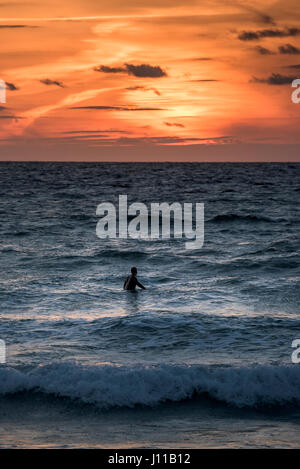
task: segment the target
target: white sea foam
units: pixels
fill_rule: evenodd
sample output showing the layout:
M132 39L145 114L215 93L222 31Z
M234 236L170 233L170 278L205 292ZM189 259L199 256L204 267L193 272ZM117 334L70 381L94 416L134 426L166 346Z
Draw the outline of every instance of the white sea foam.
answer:
M281 366L233 367L165 365L155 366L138 366L134 367L103 365L88 366L72 362L65 362L40 366L28 373L24 373L11 368L4 367L0 369L0 394L4 395L26 391L33 392L38 391L62 397L67 397L96 405L101 408L107 408L115 406L122 406L131 407L138 404L150 406L155 405L168 401L180 401L196 395L206 394L215 399L237 407L254 407L262 405L273 405L300 404L300 368L296 366Z

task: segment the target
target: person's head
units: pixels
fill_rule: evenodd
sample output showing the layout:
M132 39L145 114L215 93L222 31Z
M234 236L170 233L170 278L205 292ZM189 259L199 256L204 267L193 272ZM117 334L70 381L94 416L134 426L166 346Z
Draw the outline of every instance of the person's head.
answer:
M132 267L131 270L132 275L135 275L133 276L137 275L137 268L136 267Z

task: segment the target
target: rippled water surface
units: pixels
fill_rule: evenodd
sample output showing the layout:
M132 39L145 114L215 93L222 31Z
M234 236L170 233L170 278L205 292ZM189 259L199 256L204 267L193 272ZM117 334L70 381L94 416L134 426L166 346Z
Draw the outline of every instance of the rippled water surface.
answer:
M297 365L291 364L292 341L300 337L299 308L300 292L299 241L300 219L300 164L126 164L0 163L0 245L1 263L0 294L0 337L7 343L7 364L0 369L0 393L8 398L17 391L36 396L36 392L68 398L103 409L138 405L155 406L205 394L233 409L271 405L280 406L300 404L300 373ZM143 202L148 206L152 202L205 203L205 241L202 249L186 250L184 239L133 240L99 239L96 235L96 206L102 202L112 202L118 206L118 196L128 194L128 203ZM138 278L148 289L134 294L122 290L123 282L133 264L138 268Z

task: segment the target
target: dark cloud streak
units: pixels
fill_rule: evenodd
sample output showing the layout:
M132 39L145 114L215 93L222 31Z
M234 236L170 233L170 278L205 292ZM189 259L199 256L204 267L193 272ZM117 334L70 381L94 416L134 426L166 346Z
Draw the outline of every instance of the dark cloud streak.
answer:
M84 130L68 131L60 132L63 134L91 134L95 135L97 134L102 135L100 134L114 133L118 133L127 134L132 132L125 130L111 129L107 129L105 130Z
M233 143L235 140L235 138L231 136L211 137L206 137L202 138L192 137L166 136L140 137L127 137L111 138L105 135L99 138L88 139L89 144L90 143L102 145L115 145L115 144L128 146L143 145L151 145L186 144L199 142L206 143ZM71 137L65 139L71 139L75 141L82 141L82 138L78 138L75 136Z
M167 76L166 72L159 66L154 66L147 64L134 65L134 64L125 63L123 67L113 67L102 65L93 68L93 70L97 72L110 73L114 74L117 73L126 73L126 74L141 78L142 77L158 78L162 77Z
M239 6L246 11L247 11L254 14L262 23L271 25L275 25L275 21L270 15L263 12L253 7L246 5L242 4L244 3L239 3Z
M145 91L153 91L156 95L160 96L162 94L155 88L140 86L133 86L131 87L124 88L129 91L138 91L136 90Z
M72 107L69 109L84 110L106 110L127 111L158 111L163 110L165 109L159 108L146 107L144 108L133 107L123 106L80 106L76 107Z
M110 73L125 73L128 71L124 68L120 67L111 67L103 65L96 67L93 68L93 70L97 72Z
M191 82L205 82L203 83L208 82L217 82L220 80L214 79L194 79L192 80L188 80Z
M24 119L24 117L17 116L11 115L0 115L0 119Z
M180 123L176 123L164 122L165 125L169 127L178 127L182 128L186 127L184 125Z
M45 85L50 86L48 85L53 85L63 88L65 88L65 85L61 82L56 80L52 80L47 78L48 79L41 79L40 82Z
M254 77L249 81L251 82L260 83L264 83L270 85L289 85L291 84L293 80L297 78L296 76L291 76L283 75L276 73L271 73L273 74L266 78L260 78Z
M254 49L261 55L274 55L274 52L266 48L261 46L258 46Z
M273 38L292 37L300 35L300 28L287 28L285 29L268 29L253 31L245 31L241 32L238 36L238 39L242 41L247 41L258 40L266 38Z
M6 86L8 90L13 91L15 91L19 89L15 84L8 82L6 82Z
M135 65L131 64L125 64L126 67L130 75L134 75L136 77L148 77L157 78L161 77L166 76L166 71L162 70L160 66L152 66L148 64Z
M281 47L280 45L278 49L280 54L286 54L284 55L291 54L295 54L293 55L300 54L300 49L296 47L291 44L286 44L282 46Z
M300 70L300 64L293 64L295 65L290 65L285 68Z
M21 24L13 24L11 25L0 25L0 29L15 29L32 28L37 28L40 26L36 26Z

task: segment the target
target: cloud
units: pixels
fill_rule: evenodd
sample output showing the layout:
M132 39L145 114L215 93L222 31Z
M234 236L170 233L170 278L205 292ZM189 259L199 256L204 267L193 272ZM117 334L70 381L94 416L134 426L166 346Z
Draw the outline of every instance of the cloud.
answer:
M211 57L188 57L186 58L180 58L176 59L176 62L196 62L201 61L199 62L206 61L210 61L215 59Z
M192 80L188 80L191 82L216 82L220 80L215 79L194 79Z
M280 54L300 54L300 49L290 44L285 44L287 45L279 46L278 50L279 49Z
M24 117L11 115L0 115L0 119L24 119Z
M6 82L6 86L8 90L15 91L19 89L16 85L12 83Z
M232 143L234 137L229 136L200 138L192 137L164 136L154 136L150 137L144 137L136 138L122 137L113 141L112 143L124 144L128 145L145 144L163 145L174 144L189 144L201 142L204 143Z
M59 87L64 88L65 86L62 82L54 80L48 79L49 78L45 79L41 79L40 82L48 86L49 85L55 85Z
M159 66L154 66L147 64L143 64L137 65L125 63L123 67L113 67L102 65L93 68L94 71L106 73L127 73L128 75L132 75L136 77L146 77L157 78L162 77L167 75L165 71Z
M266 48L259 45L254 49L261 55L274 55L274 52Z
M271 16L262 12L257 11L253 10L259 17L262 22L266 24L275 25L275 21L274 20Z
M173 127L173 126L176 127L184 128L185 127L184 125L180 123L176 123L164 122L164 123L166 126Z
M93 68L94 71L106 73L118 73L127 72L126 68L118 67L111 67L103 65L96 67Z
M201 61L209 61L214 59L210 57L199 57L198 58L186 59L183 60Z
M139 90L144 91L153 91L156 95L160 96L162 94L155 88L140 86L131 86L133 87L129 87L125 88L126 90L131 91Z
M125 88L127 90L133 91L136 90L147 90L147 88L143 86L139 85L138 86L134 86Z
M0 25L0 29L11 29L28 28L36 28L39 26L33 26L21 24L14 24L12 25Z
M253 31L244 31L238 35L238 39L242 41L246 41L257 40L265 38L287 37L300 35L300 28L287 28L285 29L268 29Z
M167 136L127 137L122 137L114 138L106 135L102 135L97 138L97 136L93 139L88 139L89 143L92 143L105 146L116 145L134 146L137 145L172 145L193 144L197 143L210 144L214 144L221 143L219 144L233 143L235 140L235 138L231 136L211 137L206 137L202 138L192 137ZM76 136L72 136L69 138L76 141L83 141L80 137Z
M149 77L156 78L166 76L166 71L162 70L160 66L152 66L148 64L135 65L131 64L125 64L129 74L133 75L137 77Z
M238 39L244 41L257 40L259 39L259 35L255 32L248 31L244 31L238 35Z
M107 129L105 130L83 130L65 131L60 133L65 134L88 134L97 135L97 134L101 135L102 134L113 133L117 133L128 134L132 132L126 130L112 129Z
M238 3L238 6L246 11L251 12L249 13L254 13L262 23L275 25L275 22L273 18L269 15L256 9L256 8L246 5L242 4L243 3Z
M258 78L254 77L249 81L252 82L261 83L265 83L269 85L284 85L291 84L293 80L297 78L298 77L293 76L289 76L273 73L272 75L266 78Z
M300 69L300 64L296 64L294 65L290 65L285 68L293 69L297 69L296 70Z
M127 111L158 111L163 110L165 109L159 108L146 107L144 108L124 106L79 106L77 107L72 107L69 109L73 109L98 110L106 110Z

